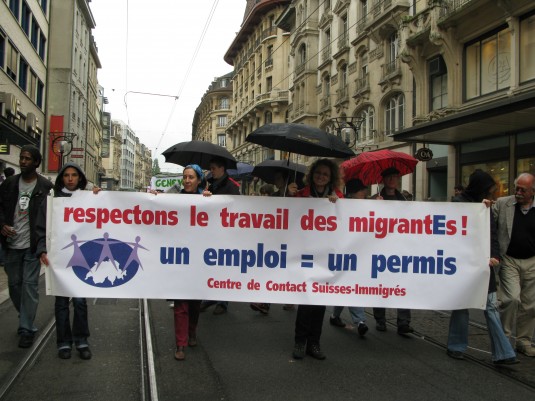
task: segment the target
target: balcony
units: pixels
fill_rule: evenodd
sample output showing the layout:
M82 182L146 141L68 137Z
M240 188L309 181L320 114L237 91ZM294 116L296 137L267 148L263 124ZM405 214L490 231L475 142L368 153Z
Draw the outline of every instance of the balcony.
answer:
M326 96L320 99L320 112L322 112L329 111L331 108L331 103L330 96L328 93Z
M264 29L261 35L261 41L263 41L271 37L276 36L277 36L277 27L275 26L271 26L270 28Z
M325 48L324 48L321 54L321 65L331 61L331 49L330 44Z
M400 60L398 56L396 59L388 63L383 64L382 67L382 81L401 75L401 73Z
M357 96L361 95L366 92L370 91L369 75L367 72L363 77L357 78L355 81L355 93L354 97Z
M344 102L347 102L349 98L348 95L348 90L347 86L345 86L343 87L338 89L337 92L337 99L336 104L338 105Z

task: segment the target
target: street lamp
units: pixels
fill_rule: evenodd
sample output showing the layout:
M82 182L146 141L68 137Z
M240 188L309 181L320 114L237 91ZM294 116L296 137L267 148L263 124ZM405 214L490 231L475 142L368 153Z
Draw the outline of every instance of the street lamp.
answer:
M358 137L360 129L360 127L364 120L364 118L360 117L336 117L331 119L332 122L339 138L343 140L349 148L353 148L358 141Z
M66 132L49 132L49 136L53 136L52 144L52 150L54 154L58 155L58 172L63 166L64 156L69 155L72 151L72 142L76 136L76 133ZM70 148L66 145L71 145Z

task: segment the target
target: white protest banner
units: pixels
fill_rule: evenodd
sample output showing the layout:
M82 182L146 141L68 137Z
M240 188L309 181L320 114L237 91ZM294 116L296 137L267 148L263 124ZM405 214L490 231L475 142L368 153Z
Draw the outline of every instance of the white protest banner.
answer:
M177 176L155 177L151 177L151 183L150 188L153 190L160 190L165 192L171 187L177 183L180 187L182 183L182 175L175 175Z
M489 212L482 204L386 201L342 199L333 204L326 199L188 195L104 192L97 194L80 191L69 197L53 198L48 253L51 265L47 270L47 293L53 295L106 298L204 299L252 302L389 307L425 309L485 308L489 279L490 227Z

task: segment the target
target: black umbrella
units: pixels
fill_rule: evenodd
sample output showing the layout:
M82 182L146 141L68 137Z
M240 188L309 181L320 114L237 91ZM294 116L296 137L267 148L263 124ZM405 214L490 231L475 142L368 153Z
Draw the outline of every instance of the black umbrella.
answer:
M226 171L229 176L235 179L241 180L250 176L253 170L253 166L250 164L241 162L237 162L237 168L235 169L227 169ZM209 172L206 174L206 178L209 179L211 178L211 173Z
M275 149L309 156L347 158L355 155L353 151L337 136L328 133L320 129L303 124L287 123L270 123L258 128L247 136L246 141L260 145L271 149Z
M289 182L295 182L299 185L302 184L304 176L306 173L307 167L301 164L290 162L286 160L265 160L255 166L251 174L252 175L259 178L265 182L270 184L274 184L276 174L280 171L284 173Z
M177 164L182 166L186 166L190 164L197 164L202 168L207 170L210 166L210 161L214 158L220 158L225 161L227 169L233 169L237 168L237 164L236 160L229 151L222 147L209 142L193 140L192 141L182 142L175 145L164 151L162 154L165 158L166 162Z

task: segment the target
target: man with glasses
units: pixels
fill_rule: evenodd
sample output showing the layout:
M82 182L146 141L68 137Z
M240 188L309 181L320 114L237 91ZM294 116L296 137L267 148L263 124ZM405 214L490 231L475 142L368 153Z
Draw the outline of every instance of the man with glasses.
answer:
M532 345L532 339L535 328L535 203L534 199L535 189L535 177L528 173L522 173L515 181L515 195L499 198L494 205L494 214L498 228L498 239L500 244L501 264L499 275L500 281L498 289L498 298L501 303L501 318L505 333L509 338L516 332L516 348L518 352L530 357L535 357L535 349Z

